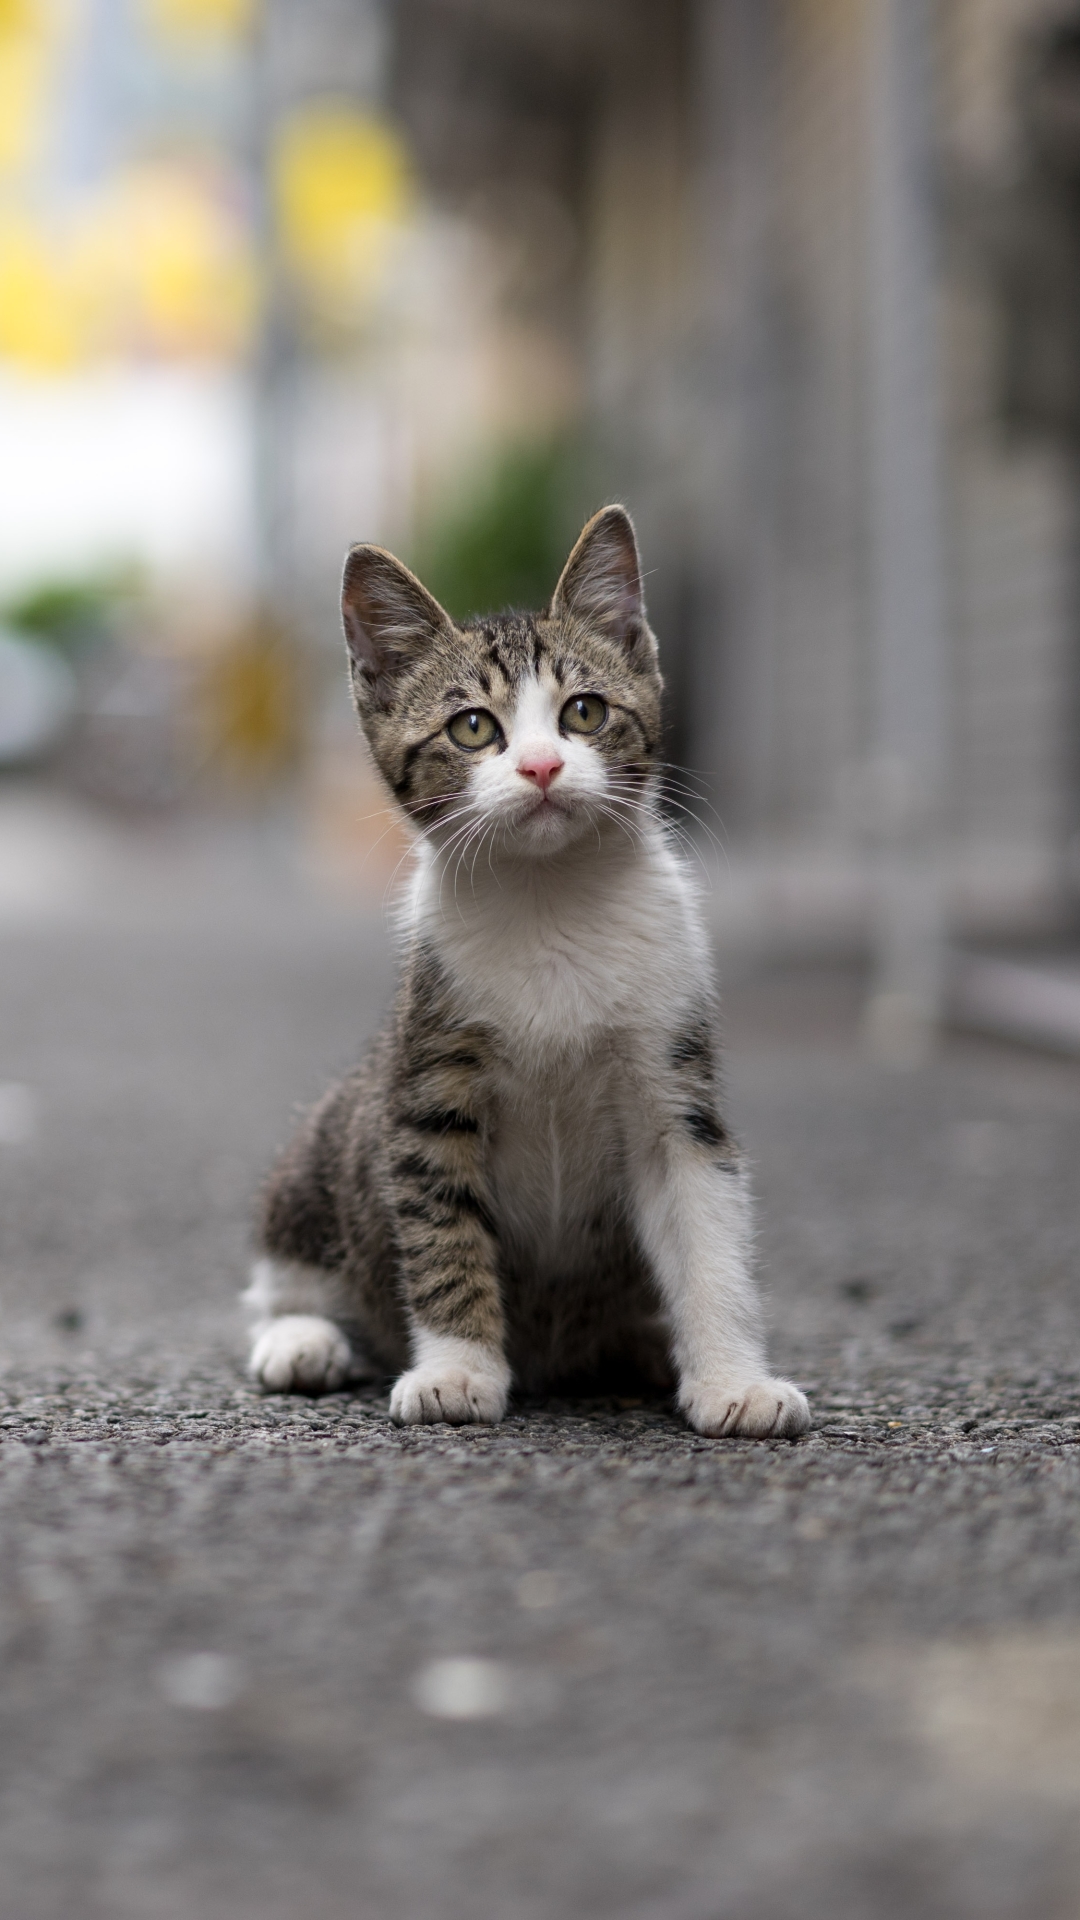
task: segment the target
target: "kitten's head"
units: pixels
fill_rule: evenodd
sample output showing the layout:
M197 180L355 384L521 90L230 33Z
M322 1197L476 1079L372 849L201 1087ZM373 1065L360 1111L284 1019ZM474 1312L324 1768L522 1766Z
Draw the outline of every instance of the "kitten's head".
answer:
M545 614L505 613L456 625L409 570L386 551L366 544L351 549L345 566L342 606L356 708L380 771L401 806L429 837L445 845L483 844L533 857L556 852L611 815L632 814L646 796L658 748L661 685L655 641L646 620L640 566L632 523L624 508L612 505L590 520L570 555Z

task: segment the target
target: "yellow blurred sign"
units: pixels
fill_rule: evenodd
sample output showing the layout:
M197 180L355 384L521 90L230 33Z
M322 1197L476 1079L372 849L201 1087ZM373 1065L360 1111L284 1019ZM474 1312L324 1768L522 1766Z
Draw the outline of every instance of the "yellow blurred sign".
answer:
M180 42L216 41L227 42L242 40L252 28L257 10L256 0L143 0L144 9L152 26L165 38Z
M204 662L196 686L196 719L204 766L230 781L248 785L275 777L295 762L302 746L306 720L306 693L298 656L271 622L265 621L234 637L231 643Z
M214 182L180 166L150 163L116 177L68 216L49 227L17 207L0 208L0 354L36 371L60 371L91 358L125 353L229 355L243 349L252 334L256 305L255 269L249 241Z
M6 177L21 174L37 156L45 125L45 97L51 70L53 50L61 26L55 10L32 0L0 0L0 190Z
M405 146L396 131L384 121L341 100L308 101L284 118L276 131L272 162L272 181L278 240L284 260L318 315L345 321L367 305L384 269L394 233L408 217L414 193Z
M84 57L78 32L93 29L83 0L0 0L0 356L38 373L61 373L92 361L134 355L235 357L250 348L257 322L260 292L255 243L233 163L223 151L134 157L103 181L58 194L39 164L51 149L69 60ZM391 125L343 99L308 99L283 118L270 137L270 187L274 214L272 244L291 279L300 317L335 332L364 321L384 281L395 238L411 209L413 188L405 145ZM143 18L162 39L236 47L254 23L258 0L141 0Z

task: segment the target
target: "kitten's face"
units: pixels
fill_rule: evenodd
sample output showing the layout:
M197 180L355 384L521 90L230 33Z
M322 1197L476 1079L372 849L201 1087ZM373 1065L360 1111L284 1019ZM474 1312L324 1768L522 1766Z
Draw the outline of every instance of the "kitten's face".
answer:
M644 618L639 569L631 524L622 509L608 509L589 524L573 552L546 615L503 615L457 628L406 569L376 548L353 549L347 568L343 603L358 711L381 771L403 808L431 839L452 850L494 848L532 858L554 854L614 814L632 824L653 770L658 742L661 685L653 639Z

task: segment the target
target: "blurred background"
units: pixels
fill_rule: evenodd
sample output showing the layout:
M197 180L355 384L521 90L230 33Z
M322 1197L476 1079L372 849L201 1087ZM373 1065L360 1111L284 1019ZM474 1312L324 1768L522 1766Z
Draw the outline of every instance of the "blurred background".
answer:
M0 0L0 1911L21 1920L576 1920L1077 1920L1080 1882L1080 1535L1077 1531L1080 1065L941 1031L959 1023L1080 1052L1080 0ZM723 971L730 1117L755 1166L773 1364L809 1389L817 1428L799 1447L699 1442L654 1402L523 1402L500 1432L390 1429L382 1391L262 1398L241 1377L252 1198L292 1115L357 1057L393 991L385 905L406 850L363 753L347 694L337 586L349 541L385 542L457 613L545 601L586 513L616 497L635 514L669 694L668 807L703 863Z
M358 746L344 690L336 601L348 541L378 540L407 557L455 614L545 600L582 517L605 498L626 499L637 520L669 689L670 749L716 839L720 926L729 946L871 958L867 1032L899 1057L948 1009L984 1019L1080 1026L1080 989L1059 957L1034 989L1000 961L1002 947L1058 951L1074 925L1080 873L1080 10L1057 0L304 0L0 0L0 733L9 899L36 898L49 845L120 820L169 844L194 820L205 838L268 820L318 882L380 896L402 850Z

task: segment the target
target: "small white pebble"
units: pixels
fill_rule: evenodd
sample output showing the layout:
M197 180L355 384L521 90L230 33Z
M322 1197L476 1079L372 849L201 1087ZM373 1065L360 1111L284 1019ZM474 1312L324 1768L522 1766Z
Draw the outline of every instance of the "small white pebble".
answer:
M415 1677L412 1688L413 1698L422 1711L434 1717L452 1720L473 1720L494 1717L506 1711L513 1701L514 1689L510 1671L498 1661L475 1657L450 1657L430 1661Z
M39 1126L38 1101L32 1089L19 1082L0 1082L0 1145L17 1146L25 1144L37 1137Z
M172 1656L162 1662L157 1677L160 1691L171 1704L184 1708L205 1711L220 1710L232 1704L243 1690L243 1672L241 1664L235 1657L215 1652L199 1652Z

